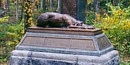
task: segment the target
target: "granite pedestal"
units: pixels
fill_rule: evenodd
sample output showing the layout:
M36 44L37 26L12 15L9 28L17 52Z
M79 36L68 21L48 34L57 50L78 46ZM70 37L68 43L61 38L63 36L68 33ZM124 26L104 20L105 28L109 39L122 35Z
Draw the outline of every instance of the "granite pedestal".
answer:
M10 65L119 65L120 61L119 60L119 56L118 51L114 50L114 49L107 37L102 33L101 29L82 29L58 28L46 28L33 27L29 28L19 44L17 45L16 50L12 51L11 54L10 61Z

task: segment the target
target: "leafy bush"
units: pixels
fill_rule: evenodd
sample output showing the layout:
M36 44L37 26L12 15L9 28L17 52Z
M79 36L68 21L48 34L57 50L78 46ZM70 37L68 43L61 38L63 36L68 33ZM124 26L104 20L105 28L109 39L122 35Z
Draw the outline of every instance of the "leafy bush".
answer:
M0 23L7 22L8 22L9 16L4 17L0 18Z
M9 57L10 53L15 47L19 42L24 32L23 31L23 22L21 21L22 22L8 23L1 23L0 26L0 62L7 61L7 60Z
M113 5L109 3L110 4L106 4L109 6L111 10L110 12L109 10L109 14L104 14L104 16L99 16L101 15L97 14L97 19L95 23L94 21L94 25L97 27L99 27L103 29L103 31L109 38L117 50L119 50L119 51L122 57L124 54L129 55L130 53L130 7L126 8L123 8L123 6L113 6Z
M130 65L130 62L121 62L120 65Z
M86 24L88 25L92 25L93 24L92 21L93 21L95 17L95 13L91 11L89 11L88 13L87 11L86 18Z

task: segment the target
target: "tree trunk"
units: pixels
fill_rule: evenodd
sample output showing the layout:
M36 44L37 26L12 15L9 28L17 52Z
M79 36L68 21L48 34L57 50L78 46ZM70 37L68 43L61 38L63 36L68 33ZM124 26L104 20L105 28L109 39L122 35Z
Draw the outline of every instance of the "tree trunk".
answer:
M7 0L7 11L10 12L10 0Z
M24 11L24 5L23 7L24 3L24 0L22 0L22 5L21 16L21 21L23 17L24 19L24 13L23 15Z
M58 2L57 12L60 12L60 1L62 0L57 0Z
M107 5L107 13L109 11L109 7ZM108 3L111 1L107 0L107 4Z
M2 4L2 1L0 0L0 8Z
M94 6L95 12L99 13L100 9L99 8L99 1L98 0L94 0Z
M6 1L3 1L2 5L3 3L3 8L6 9Z
M52 12L53 8L53 2L54 1L50 0L50 9Z
M41 9L43 9L43 0L41 0Z
M41 8L45 13L46 7L45 3L46 1L45 0L41 0Z
M18 0L16 0L16 20L18 20Z
M98 0L94 0L94 5L95 17L96 20L96 14L99 14L100 12L99 5L99 1Z
M126 4L127 2L126 6L130 5L128 4L129 0L126 0Z
M99 5L99 1L98 0L94 0L94 9L96 13L99 13L100 12Z

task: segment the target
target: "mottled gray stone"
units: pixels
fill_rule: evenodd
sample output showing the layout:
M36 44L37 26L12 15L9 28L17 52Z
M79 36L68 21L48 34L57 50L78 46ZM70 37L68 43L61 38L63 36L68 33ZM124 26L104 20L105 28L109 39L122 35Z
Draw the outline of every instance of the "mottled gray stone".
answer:
M75 64L80 65L119 65L119 56L117 51L115 50L109 52L100 56L94 56L84 55L80 55L64 54L52 53L40 52L24 51L15 50L13 51L12 51L10 59L10 63L12 63L9 65L29 65L27 64L32 65L77 65Z

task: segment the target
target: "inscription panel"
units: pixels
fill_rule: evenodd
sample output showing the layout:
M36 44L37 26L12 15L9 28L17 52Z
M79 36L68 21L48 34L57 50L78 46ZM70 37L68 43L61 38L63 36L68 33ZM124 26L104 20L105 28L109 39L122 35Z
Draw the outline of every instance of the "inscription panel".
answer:
M98 45L100 50L104 49L110 46L111 46L111 45L108 39L104 36L102 37L101 37L97 39Z
M70 46L70 39L58 38L46 38L44 43L46 44L43 46L47 47L60 48L69 48Z
M76 39L72 38L74 39L70 38L63 38L49 37L26 37L20 45L24 46L28 46L41 47L56 48L61 48L74 49L89 50L96 50L94 45L93 40L89 39Z
M91 50L95 50L95 46L94 45L93 40L87 39L80 40L76 39L73 39L71 42L71 48L78 49Z
M26 37L23 41L21 45L24 46L43 46L44 44L44 42L45 38L43 37Z

